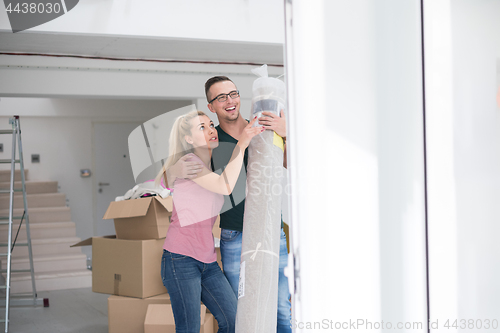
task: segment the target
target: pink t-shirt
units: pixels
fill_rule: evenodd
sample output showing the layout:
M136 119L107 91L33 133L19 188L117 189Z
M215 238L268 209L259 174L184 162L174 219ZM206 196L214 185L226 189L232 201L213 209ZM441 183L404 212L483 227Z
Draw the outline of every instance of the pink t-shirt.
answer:
M202 187L191 180L187 179L176 179L174 183L173 198L173 211L169 228L166 237L163 248L171 252L189 256L199 261L206 263L211 263L217 260L212 232L213 225L224 203L223 195L212 192ZM198 157L194 158L203 163Z

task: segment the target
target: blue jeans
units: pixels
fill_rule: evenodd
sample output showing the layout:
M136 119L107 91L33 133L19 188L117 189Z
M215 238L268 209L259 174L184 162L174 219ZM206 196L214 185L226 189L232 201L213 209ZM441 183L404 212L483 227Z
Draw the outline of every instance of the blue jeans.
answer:
M237 300L227 280L221 270L217 262L206 264L191 257L174 253L164 250L163 253L161 271L163 282L169 293L176 326L176 333L200 333L200 301L204 303L218 322L219 327L218 333L235 333L235 324Z
M221 257L224 273L232 288L236 296L238 289L240 264L242 244L242 233L238 231L223 229L221 231L221 241L220 243ZM281 230L280 245L279 275L278 288L278 294L277 333L291 332L291 310L290 295L288 285L288 280L284 273L284 269L288 263L288 254L286 244L286 236L283 230Z

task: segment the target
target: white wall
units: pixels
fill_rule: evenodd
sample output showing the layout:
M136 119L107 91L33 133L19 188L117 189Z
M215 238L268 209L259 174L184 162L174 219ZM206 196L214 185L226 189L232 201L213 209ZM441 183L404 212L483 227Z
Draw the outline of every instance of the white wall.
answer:
M293 247L298 275L294 309L298 332L307 331L307 323L329 321L348 324L341 331L425 332L426 326L426 283L425 278L424 195L421 49L420 44L420 1L385 0L381 1L358 0L354 1L293 1L292 8L291 46L287 46L287 68L294 80L288 83L293 91L290 110L289 167L292 190L292 221ZM397 323L421 324L421 326L395 330ZM350 326L359 320L370 321L375 326ZM392 328L380 329L382 321L393 324Z
M207 79L215 75L227 75L234 80L242 93L243 98L251 97L251 86L256 77L250 70L256 66L239 65L178 64L99 60L91 59L57 58L34 56L27 57L19 56L0 55L0 96L13 97L63 97L134 99L183 99L204 98L204 84ZM269 75L277 76L283 74L283 68L269 67Z
M458 259L458 318L478 319L497 319L500 312L500 245L498 238L500 231L500 134L500 110L496 105L498 62L500 58L500 21L497 14L500 13L500 1L477 0L473 1L458 0L451 2L451 12L453 52L453 130L454 162L456 182Z
M498 283L500 276L500 244L497 237L500 232L499 220L500 184L500 115L496 100L498 85L498 60L500 56L500 24L496 15L500 10L500 1L435 0L426 2L426 60L428 152L430 301L431 317L434 321L439 320L439 328L432 332L480 331L497 320L500 312L500 288Z
M433 326L433 332L449 331L444 326L446 318L458 318L458 304L457 291L458 287L457 252L457 228L456 217L457 211L455 170L454 166L453 127L453 84L452 61L453 57L450 4L450 0L424 1L426 110L427 185L428 203L429 290L430 316L431 323L438 323Z
M149 37L158 37L192 39L205 39L235 41L275 43L283 43L284 39L283 10L283 0L231 0L209 1L199 0L187 1L129 0L125 1L99 0L81 1L70 11L64 15L54 20L28 30L34 32L44 32L95 35L111 35ZM6 11L0 10L0 30L11 30Z

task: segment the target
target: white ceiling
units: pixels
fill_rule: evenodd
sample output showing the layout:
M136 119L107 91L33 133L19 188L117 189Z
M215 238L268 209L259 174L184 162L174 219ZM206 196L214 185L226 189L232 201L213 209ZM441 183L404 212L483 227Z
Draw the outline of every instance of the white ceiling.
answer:
M227 62L283 65L283 44L278 44L217 41L203 40L173 39L126 37L128 36L76 35L47 33L25 32L13 33L9 31L0 31L0 52L30 53L76 55L100 57L143 59L180 60L216 62Z

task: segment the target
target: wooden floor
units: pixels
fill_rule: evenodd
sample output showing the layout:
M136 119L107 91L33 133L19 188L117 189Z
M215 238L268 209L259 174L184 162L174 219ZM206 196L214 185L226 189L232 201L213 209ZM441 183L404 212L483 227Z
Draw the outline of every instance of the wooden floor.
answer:
M107 298L110 296L106 294L92 293L91 288L83 288L81 289L75 289L39 292L38 298L49 298L49 307L11 307L10 312L10 323L9 332L14 333L108 333L107 305ZM4 318L5 314L5 308L0 306L0 318ZM4 324L0 322L0 332L4 332Z

